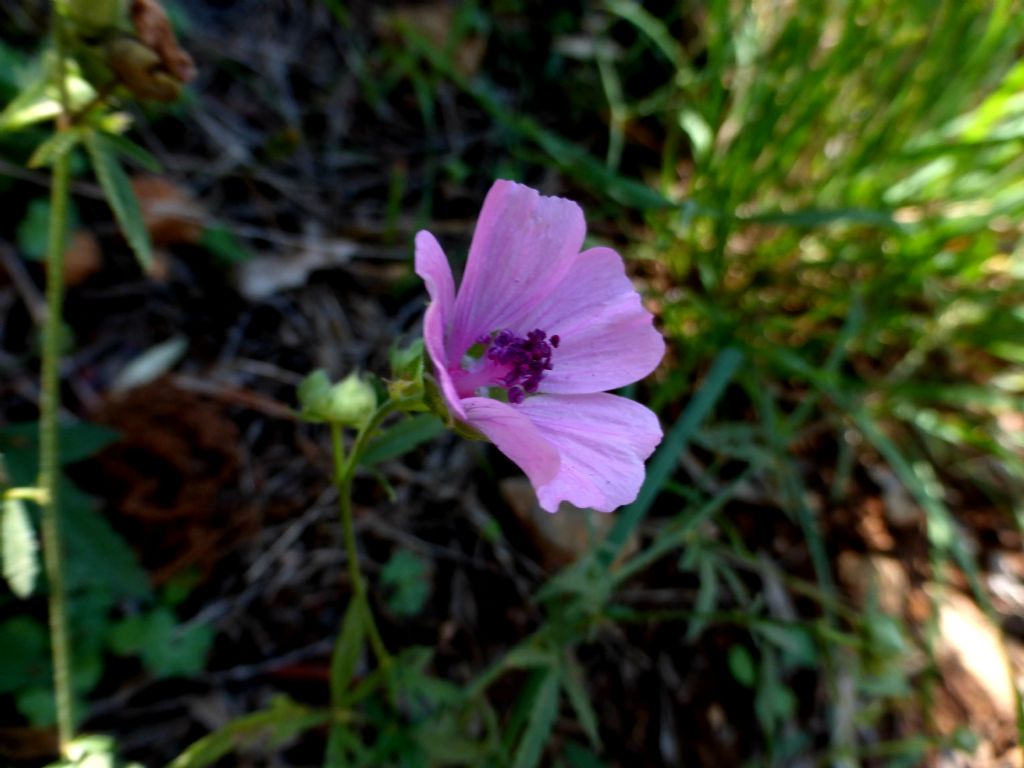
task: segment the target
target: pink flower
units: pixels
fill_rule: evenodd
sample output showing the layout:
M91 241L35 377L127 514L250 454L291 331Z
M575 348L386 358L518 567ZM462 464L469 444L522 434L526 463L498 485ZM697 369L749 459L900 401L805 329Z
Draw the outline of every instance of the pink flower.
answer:
M655 414L637 402L605 392L643 378L656 367L664 354L664 342L625 272L622 258L610 248L596 247L581 252L586 227L581 208L571 200L542 196L530 187L498 180L488 193L475 230L463 279L457 293L446 255L432 234L422 230L416 235L415 266L432 299L424 317L424 339L443 397L453 417L480 431L523 470L535 488L542 508L554 513L562 501L607 512L635 500L644 478L644 463L661 440L662 432Z

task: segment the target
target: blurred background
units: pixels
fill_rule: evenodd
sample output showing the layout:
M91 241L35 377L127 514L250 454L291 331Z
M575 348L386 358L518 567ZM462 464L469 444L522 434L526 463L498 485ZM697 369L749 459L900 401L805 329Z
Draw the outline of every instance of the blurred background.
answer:
M352 765L751 766L1024 766L1017 687L1024 664L1024 263L1021 215L1024 210L1024 18L1017 0L751 0L377 3L334 0L167 0L166 7L199 75L172 105L125 105L131 137L159 161L128 168L155 251L154 268L141 273L83 157L74 160L72 234L67 251L62 456L76 685L83 730L112 735L120 755L151 766L166 764L196 739L258 709L327 704L330 651L349 594L326 431L294 419L295 387L312 368L387 376L390 348L416 338L426 296L411 267L413 233L429 227L455 259L463 259L483 196L495 178L511 178L582 203L592 241L617 247L670 345L661 368L626 393L655 409L668 433L615 564L597 573L581 567L617 517L540 512L519 471L488 446L449 435L428 415L387 432L356 481L356 527L385 643L417 660L422 689L398 710L370 701L353 728ZM49 127L0 132L0 449L12 484L34 482L49 174L25 165ZM44 765L54 754L45 597L20 598L0 589L0 763ZM14 99L38 69L49 29L47 2L0 1L0 103ZM281 728L235 734L216 765L305 766L322 762L323 731ZM588 604L587 621L548 635L563 683L551 694L533 663L505 655L554 621L560 606ZM497 663L500 674L469 701L475 717L441 716L454 694Z

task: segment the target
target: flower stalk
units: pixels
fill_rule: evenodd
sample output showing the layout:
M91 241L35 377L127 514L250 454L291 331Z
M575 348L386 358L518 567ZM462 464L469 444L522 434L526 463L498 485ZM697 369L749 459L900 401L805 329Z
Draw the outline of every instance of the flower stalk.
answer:
M342 424L335 422L330 423L334 464L334 480L339 496L339 511L347 557L349 574L353 592L352 598L363 613L371 647L381 667L386 669L391 663L391 656L383 642L368 602L366 586L359 564L353 520L351 491L356 468L371 438L379 425L391 414L403 408L407 403L403 400L388 400L380 406L359 430L349 452L345 450Z

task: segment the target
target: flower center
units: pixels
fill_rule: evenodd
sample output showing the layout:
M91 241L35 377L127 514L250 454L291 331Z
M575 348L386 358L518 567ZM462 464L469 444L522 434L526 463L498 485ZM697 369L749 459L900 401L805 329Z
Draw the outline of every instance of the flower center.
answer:
M552 354L561 341L558 335L548 336L545 331L538 329L530 331L524 339L507 329L481 336L476 343L484 348L482 354L472 369L453 372L457 390L461 396L472 395L478 388L495 386L504 388L507 392L508 401L513 404L522 403L527 394L536 393L545 373L552 369Z

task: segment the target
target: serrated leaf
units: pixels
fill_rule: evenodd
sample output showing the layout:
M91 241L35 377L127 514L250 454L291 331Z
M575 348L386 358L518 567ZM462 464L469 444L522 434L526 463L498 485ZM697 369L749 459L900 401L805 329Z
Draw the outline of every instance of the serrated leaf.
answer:
M210 627L196 624L180 625L171 611L165 608L158 608L147 614L138 614L125 618L112 627L108 636L108 646L116 653L123 655L140 655L146 667L158 678L181 676L187 677L196 675L203 670L208 652L213 640L213 632Z
M366 607L362 598L353 597L350 601L345 613L340 634L332 655L331 666L331 679L332 701L340 701L354 675L356 667L362 652L367 629L366 618Z
M60 508L64 523L63 534L68 553L66 577L70 587L103 586L117 594L142 598L152 594L148 576L139 564L134 551L112 527L105 517L95 509L94 499L63 478L59 486Z
M153 266L152 244L141 213L138 200L127 175L121 166L116 146L109 135L91 131L84 133L85 140L96 177L128 243L136 256L142 269L148 273Z
M535 695L526 728L515 755L513 768L533 768L537 765L557 719L559 707L560 675L557 669L552 667L546 670Z
M0 623L0 693L9 693L30 687L34 683L50 680L50 663L48 637L43 624L27 616L17 616Z
M96 512L93 498L83 492L62 474L59 480L58 497L63 523L63 538L68 551L66 577L70 588L103 587L118 595L145 597L151 593L147 575L139 565L133 550L102 515ZM38 425L34 423L21 423L0 429L0 449L3 453L12 484L16 486L32 486L38 474ZM117 432L101 426L82 422L60 427L60 462L62 466L88 458L117 438Z
M32 595L39 571L37 538L26 508L21 500L8 498L3 501L1 531L2 536L3 574L13 593L22 599Z

